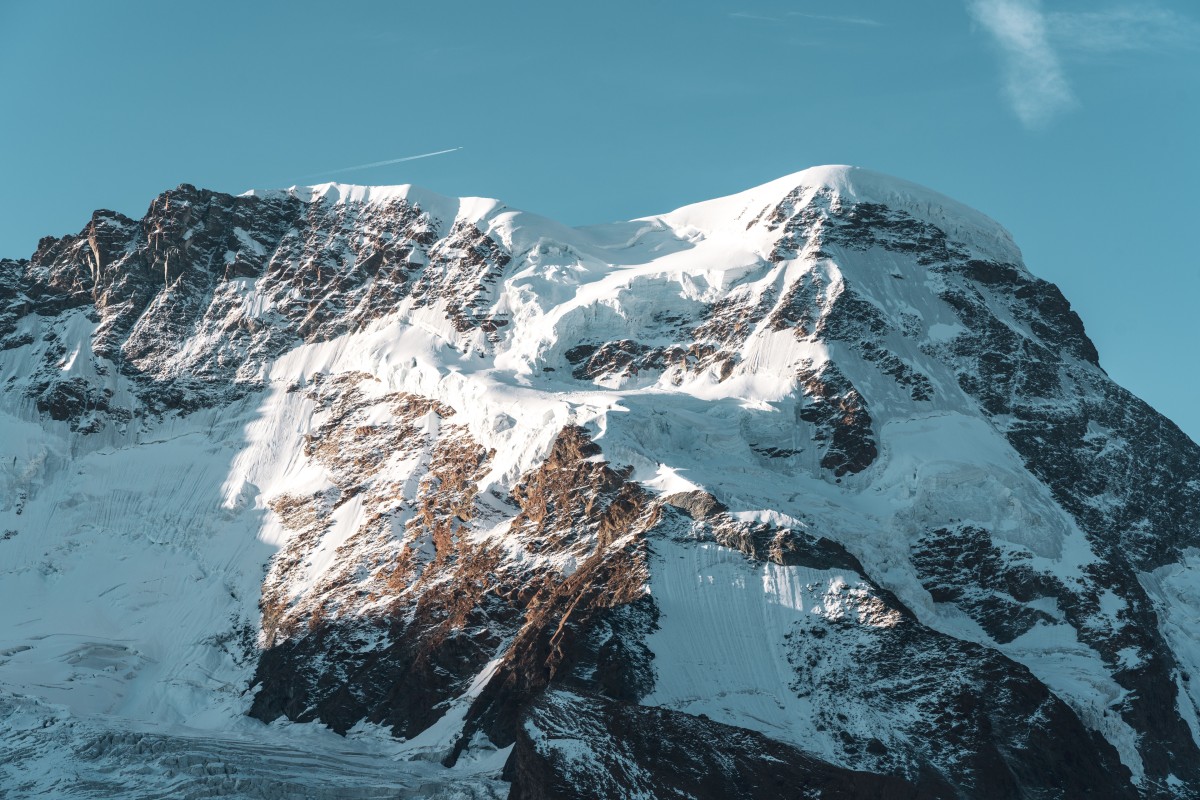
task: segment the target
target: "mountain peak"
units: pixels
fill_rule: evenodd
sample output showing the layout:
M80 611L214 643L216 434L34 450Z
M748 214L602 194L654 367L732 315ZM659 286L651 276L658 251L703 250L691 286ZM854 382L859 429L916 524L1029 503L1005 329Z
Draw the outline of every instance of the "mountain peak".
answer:
M449 198L420 188L327 184L234 196L184 186L158 197L139 222L99 213L78 235L47 241L29 261L0 261L0 607L0 779L48 796L62 791L41 763L138 795L250 793L383 796L444 782L481 797L512 796L776 796L782 784L833 796L931 796L1200 798L1200 752L1192 726L1199 706L1200 448L1099 369L1095 350L1061 291L1027 272L1006 232L987 217L918 185L855 167L829 165L647 219L576 229L481 198ZM279 788L294 763L344 764L353 750L353 780L327 792ZM152 721L160 732L125 774L118 763ZM335 743L299 732L311 722L348 736ZM379 775L412 785L356 790Z
M808 168L731 195L689 205L657 217L673 227L691 227L711 231L727 228L744 230L747 224L761 221L786 198L793 198L797 205L805 205L819 195L844 203L861 203L879 205L906 212L919 219L948 228L961 235L1006 251L1005 255L1020 257L1010 233L998 223L975 209L927 187L882 173L851 165L823 165Z

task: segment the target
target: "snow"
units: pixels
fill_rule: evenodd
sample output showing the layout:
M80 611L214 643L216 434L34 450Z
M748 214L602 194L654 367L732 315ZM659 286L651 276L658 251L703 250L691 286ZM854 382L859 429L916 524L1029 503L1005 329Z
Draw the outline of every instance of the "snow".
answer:
M1010 234L1000 225L976 210L923 186L859 167L844 165L825 165L806 169L736 194L683 207L668 214L645 219L662 221L679 230L693 229L708 234L721 230L744 230L747 222L757 219L763 211L776 205L797 187L807 189L796 206L808 203L817 190L829 190L845 201L878 203L910 212L916 217L939 225L957 239L1011 253L1016 247Z
M0 643L28 648L5 661L4 686L69 706L75 713L100 713L185 722L211 704L227 704L242 691L245 670L209 638L232 630L238 623L254 625L262 567L272 551L257 540L259 516L253 508L221 509L220 492L235 450L213 443L204 430L214 421L198 418L173 435L133 447L105 449L62 460L42 461L41 479L19 516L12 507L0 513L0 526L20 532L6 543L3 589L6 613L0 620Z
M806 614L832 619L851 619L866 626L895 624L894 618L875 619L854 604L855 592L846 593L849 584L861 580L855 573L751 563L741 553L712 544L682 544L660 539L654 541L655 556L650 591L661 613L660 627L647 638L657 677L654 691L642 700L645 704L659 705L757 731L799 747L831 762L844 763L840 739L821 725L811 698L799 696L794 687L797 677L789 661L788 639ZM884 732L897 727L884 710L862 727ZM847 651L844 662L830 669L854 671L853 655Z
M1170 645L1182 671L1176 682L1178 692L1176 704L1180 714L1190 727L1194 738L1200 743L1200 550L1188 548L1180 562L1164 566L1139 576L1143 586L1159 611L1160 631Z
M664 464L660 464L654 477L642 481L643 485L663 495L700 490L700 486L688 480L680 474L680 470L675 469Z
M1085 725L1098 732L1116 748L1123 764L1128 767L1138 784L1145 778L1142 759L1137 746L1139 734L1112 709L1126 694L1108 672L1099 654L1079 641L1076 630L1068 625L1051 626L1040 624L1001 648L1005 654L1028 667L1038 679L1071 705Z
M301 796L315 800L382 800L395 797L464 796L501 800L510 788L496 777L510 749L491 752L452 771L419 758L373 726L360 725L343 738L315 725L276 724L268 726L243 718L221 731L111 717L75 715L67 708L32 698L0 693L0 715L6 735L0 739L0 785L11 800L51 797L100 797L133 800L149 797L210 797L285 800Z

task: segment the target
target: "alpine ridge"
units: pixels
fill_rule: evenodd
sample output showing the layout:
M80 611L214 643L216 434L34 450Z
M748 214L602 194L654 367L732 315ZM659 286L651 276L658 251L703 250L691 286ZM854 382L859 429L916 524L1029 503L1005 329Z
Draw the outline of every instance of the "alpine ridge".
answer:
M155 198L142 220L98 210L79 234L43 239L30 259L0 260L0 782L8 797L883 798L1200 798L1200 449L1172 423L1108 378L1079 318L1056 287L1030 274L1008 232L984 215L917 185L851 166L809 168L742 193L627 222L573 229L485 198L449 198L415 187L317 186L229 195L182 185Z

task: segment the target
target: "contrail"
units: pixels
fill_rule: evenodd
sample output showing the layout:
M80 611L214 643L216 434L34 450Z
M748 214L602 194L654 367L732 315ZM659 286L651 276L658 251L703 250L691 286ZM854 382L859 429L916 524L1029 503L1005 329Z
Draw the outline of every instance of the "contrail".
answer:
M338 174L347 172L395 164L450 153L463 149L463 146L421 154L386 160L305 175L299 177L306 178Z

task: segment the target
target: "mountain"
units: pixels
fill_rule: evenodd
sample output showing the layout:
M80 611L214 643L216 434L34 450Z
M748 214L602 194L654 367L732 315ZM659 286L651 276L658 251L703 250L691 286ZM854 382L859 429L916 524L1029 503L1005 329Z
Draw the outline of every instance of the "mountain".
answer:
M319 186L232 196L183 185L156 198L141 221L99 210L79 235L43 239L30 260L0 260L0 783L12 797L505 797L1200 798L1200 470L1200 449L1169 421L1107 377L1079 319L1057 288L1029 273L1011 236L989 218L917 185L851 167L818 167L724 198L629 222L573 229L491 200L447 198L415 187Z

